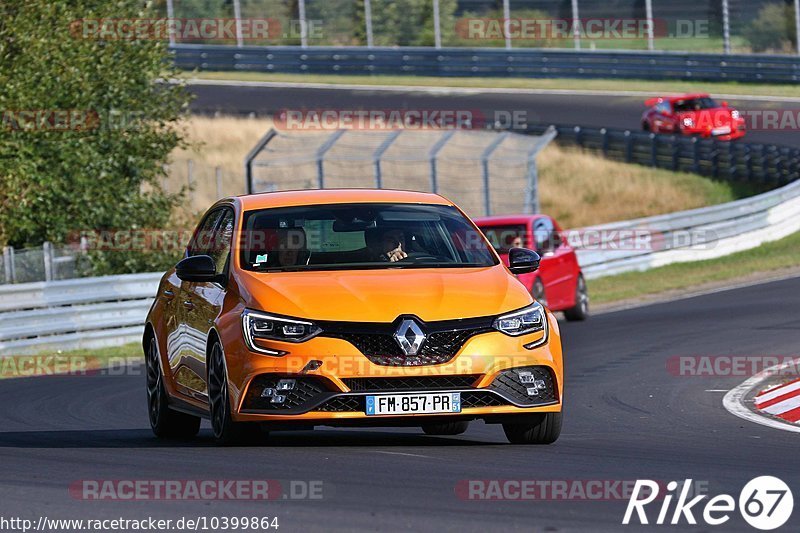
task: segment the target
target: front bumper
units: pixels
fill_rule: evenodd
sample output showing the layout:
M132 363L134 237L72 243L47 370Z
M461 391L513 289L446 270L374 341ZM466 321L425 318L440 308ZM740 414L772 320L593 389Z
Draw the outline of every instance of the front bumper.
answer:
M339 338L317 337L303 343L279 347L291 353L280 357L272 357L250 352L241 340L241 333L226 340L226 357L234 410L233 419L239 421L297 422L312 425L347 425L353 421L377 425L399 425L406 419L490 419L497 416L561 411L563 395L563 375L561 346L557 323L552 313L548 313L548 342L532 349L524 347L537 339L538 334L513 337L494 331L477 334L466 341L455 356L445 363L421 366L384 366L365 356L349 342ZM370 395L411 393L461 392L461 413L409 414L398 416L368 416L365 411L366 397ZM286 400L280 407L270 403L270 398L262 396L264 389L274 389L280 379L295 379L295 388L286 392ZM547 389L531 397L521 382L513 378L521 368L547 383Z

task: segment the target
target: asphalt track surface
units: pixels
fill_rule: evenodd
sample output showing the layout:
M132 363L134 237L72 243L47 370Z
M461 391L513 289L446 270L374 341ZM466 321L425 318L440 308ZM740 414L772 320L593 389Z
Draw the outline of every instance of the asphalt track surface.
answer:
M756 476L773 475L784 479L800 499L800 466L796 460L797 435L744 421L722 409L722 395L744 378L680 377L666 371L666 360L674 355L710 355L797 354L800 337L800 277L592 317L586 323L562 323L567 365L565 425L560 440L550 447L509 446L500 427L474 423L466 434L456 437L425 436L417 429L332 429L274 434L262 447L215 448L206 422L197 440L182 442L159 441L152 436L147 421L144 378L136 368L122 376L100 375L0 380L0 515L33 518L142 518L148 516L176 519L182 516L278 516L282 531L568 531L671 530L667 527L620 526L627 501L464 501L453 491L461 479L605 480L699 480L706 483L710 493L738 495L745 483ZM322 500L258 502L238 501L82 501L71 496L67 488L79 479L141 479L152 480L243 479L322 480ZM717 527L680 525L679 531L753 531L736 512L729 523ZM800 517L798 510L782 530L797 531Z
M197 97L190 106L193 112L203 114L219 114L271 116L280 111L298 109L373 110L465 110L473 112L474 116L495 117L496 112L523 112L529 123L562 124L640 130L641 116L645 109L643 96L629 96L503 93L490 92L471 94L443 91L399 90L395 91L345 88L321 88L209 85L190 85L189 90ZM744 139L750 142L800 146L800 130L796 128L787 130L750 131ZM731 98L728 103L741 110L753 111L766 110L794 110L795 118L800 104L763 100L739 100ZM581 88L576 80L576 90Z

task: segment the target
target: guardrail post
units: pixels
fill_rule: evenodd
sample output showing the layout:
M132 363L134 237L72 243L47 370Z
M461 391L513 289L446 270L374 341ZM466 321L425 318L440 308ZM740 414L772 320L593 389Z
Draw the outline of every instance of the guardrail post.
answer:
M53 256L52 245L49 241L45 241L42 246L43 258L44 265L45 281L53 281Z
M633 150L633 139L630 130L626 130L624 133L625 141L625 161L628 163L632 162Z
M606 128L601 128L600 132L602 136L602 152L604 157L608 157L609 145L609 136L608 132Z
M650 134L651 146L651 167L657 167L658 163L657 152L657 138L656 134L652 133Z
M14 248L10 246L5 246L3 249L3 254L5 282L8 283L15 283L16 279L15 271Z

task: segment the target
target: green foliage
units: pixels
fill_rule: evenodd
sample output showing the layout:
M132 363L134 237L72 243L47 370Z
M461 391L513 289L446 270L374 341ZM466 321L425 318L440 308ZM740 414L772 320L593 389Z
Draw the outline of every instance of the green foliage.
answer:
M81 19L117 18L154 18L160 15L134 0L77 0L54 2L50 0L3 0L0 4L0 104L3 121L0 125L0 244L18 247L40 246L45 239L60 244L76 233L88 230L120 230L164 227L181 195L166 194L159 185L170 152L183 141L178 122L189 100L184 87L156 83L157 78L174 76L165 41L84 38L71 23ZM49 113L68 110L78 121L60 131L21 120L23 110ZM149 270L147 253L133 261L123 261L115 266L105 260L108 271ZM164 262L155 253L152 257L159 266Z
M750 44L754 52L774 51L779 52L790 50L795 40L795 20L793 6L782 3L772 3L766 5L760 10L757 18L749 25L744 28L744 36Z

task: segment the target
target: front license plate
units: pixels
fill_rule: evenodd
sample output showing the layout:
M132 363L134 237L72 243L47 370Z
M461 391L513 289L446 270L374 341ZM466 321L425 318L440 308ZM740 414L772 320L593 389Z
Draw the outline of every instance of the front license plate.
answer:
M461 412L460 392L448 393L419 393L384 395L372 395L366 397L366 415L373 415L431 414L440 413L457 413Z
M726 127L721 127L713 129L712 131L712 135L721 135L730 134L732 129L728 126L724 126Z

